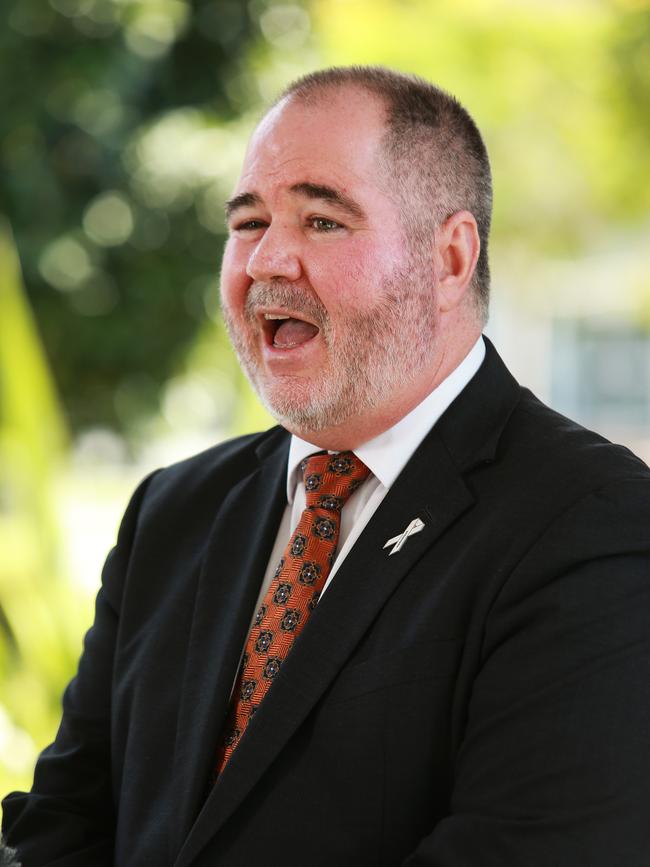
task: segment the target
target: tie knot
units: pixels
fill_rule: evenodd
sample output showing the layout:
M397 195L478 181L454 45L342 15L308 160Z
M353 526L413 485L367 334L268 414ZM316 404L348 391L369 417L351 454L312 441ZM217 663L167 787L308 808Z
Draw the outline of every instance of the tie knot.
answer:
M306 493L306 506L311 507L318 507L338 512L350 496L368 476L370 471L360 459L350 451L335 454L319 453L311 456L304 460L301 465Z

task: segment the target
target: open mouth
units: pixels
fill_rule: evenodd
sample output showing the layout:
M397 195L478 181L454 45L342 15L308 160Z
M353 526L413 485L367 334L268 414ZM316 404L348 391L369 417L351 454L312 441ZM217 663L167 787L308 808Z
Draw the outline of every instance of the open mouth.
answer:
M319 329L315 324L288 314L280 313L264 312L263 317L263 328L267 343L277 349L290 349L305 344L319 333Z

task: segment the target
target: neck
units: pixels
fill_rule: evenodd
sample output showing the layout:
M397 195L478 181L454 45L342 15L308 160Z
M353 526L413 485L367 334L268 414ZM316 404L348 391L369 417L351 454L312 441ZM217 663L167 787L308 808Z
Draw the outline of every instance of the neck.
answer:
M444 344L438 354L435 362L424 375L420 376L405 388L394 392L378 407L358 416L353 416L339 425L316 429L300 428L285 423L286 429L291 433L325 450L334 451L353 450L391 428L407 415L446 379L455 370L468 354L482 332L478 329L467 335L463 342L455 341L452 345Z

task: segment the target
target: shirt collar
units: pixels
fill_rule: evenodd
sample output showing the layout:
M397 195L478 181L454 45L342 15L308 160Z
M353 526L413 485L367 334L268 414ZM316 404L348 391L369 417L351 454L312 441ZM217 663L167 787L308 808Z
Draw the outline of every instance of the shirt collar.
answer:
M477 372L485 356L485 344L481 336L460 364L426 397L410 412L389 429L353 450L385 488L390 487L431 428ZM287 502L293 504L296 487L300 480L299 466L303 459L316 452L323 451L319 447L292 434L287 471Z

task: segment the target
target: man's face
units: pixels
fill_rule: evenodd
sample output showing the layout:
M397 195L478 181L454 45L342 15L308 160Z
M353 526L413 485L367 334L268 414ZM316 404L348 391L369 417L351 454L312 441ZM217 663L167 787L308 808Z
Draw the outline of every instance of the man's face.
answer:
M308 106L297 101L281 102L262 122L253 136L235 194L229 205L229 237L222 266L221 293L224 318L242 366L271 413L290 430L308 439L315 432L347 429L366 417L378 420L406 392L420 388L422 377L430 377L434 361L435 291L433 274L427 253L412 255L404 238L398 205L380 181L379 146L384 129L382 107L365 93L348 88Z

